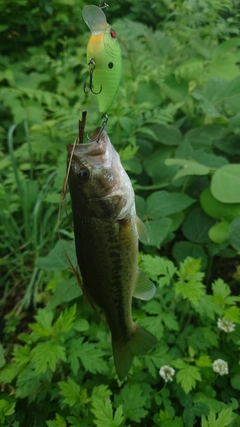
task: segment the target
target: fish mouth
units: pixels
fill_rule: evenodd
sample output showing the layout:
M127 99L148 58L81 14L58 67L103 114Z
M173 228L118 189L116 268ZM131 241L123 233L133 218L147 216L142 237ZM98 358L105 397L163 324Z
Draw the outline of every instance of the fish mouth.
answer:
M110 144L110 140L106 131L102 130L99 138L98 138L101 127L97 127L92 134L90 138L89 142L79 144L68 144L67 149L69 156L72 160L76 160L82 158L83 158L92 166L98 166L102 165L107 162L110 156L109 149Z

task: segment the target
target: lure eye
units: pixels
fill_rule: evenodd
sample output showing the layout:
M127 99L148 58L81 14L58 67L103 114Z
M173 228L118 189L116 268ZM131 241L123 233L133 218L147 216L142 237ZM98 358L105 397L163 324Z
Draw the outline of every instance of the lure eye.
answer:
M116 38L116 33L112 30L110 30L110 34L112 38Z
M80 181L84 182L88 180L89 176L89 171L87 169L83 168L79 169L77 172L77 176Z
M111 69L113 68L114 64L111 62L108 63L108 68Z

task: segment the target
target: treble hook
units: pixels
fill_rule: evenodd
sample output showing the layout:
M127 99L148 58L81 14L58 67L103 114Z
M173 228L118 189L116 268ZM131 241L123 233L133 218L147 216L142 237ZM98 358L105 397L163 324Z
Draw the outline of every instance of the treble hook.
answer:
M101 118L102 120L102 124L97 137L96 140L97 144L98 143L102 133L108 121L108 117L106 113L104 113Z
M95 62L93 58L90 58L90 61L88 62L89 74L89 89L87 88L87 84L85 81L84 86L84 90L85 94L87 94L91 91L92 93L96 95L100 93L102 90L102 84L98 93L93 90L93 72L95 69Z
M96 137L97 138L92 139L88 137L88 134L87 137L91 142L96 142L98 143L102 134L103 131L108 121L108 117L106 113L104 113L101 118L102 122L102 124Z

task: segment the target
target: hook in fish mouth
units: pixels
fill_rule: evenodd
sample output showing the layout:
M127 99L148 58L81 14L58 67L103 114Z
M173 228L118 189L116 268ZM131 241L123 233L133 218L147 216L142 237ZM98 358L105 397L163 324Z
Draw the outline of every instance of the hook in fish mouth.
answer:
M105 126L106 126L108 121L108 117L106 113L105 112L102 116L101 121L102 119L102 123L101 127L96 129L93 133L90 138L89 138L88 134L87 137L90 142L96 142L98 143L104 130ZM98 129L98 132L96 136L95 135L95 134Z

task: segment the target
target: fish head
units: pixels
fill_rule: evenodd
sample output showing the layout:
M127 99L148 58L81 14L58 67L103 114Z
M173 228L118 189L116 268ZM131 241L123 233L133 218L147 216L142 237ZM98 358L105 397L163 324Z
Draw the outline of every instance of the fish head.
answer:
M92 135L89 143L75 144L70 144L67 146L68 154L68 163L70 162L68 182L72 200L72 204L76 204L79 212L100 218L111 219L123 219L128 214L135 212L134 192L130 180L121 163L119 155L113 147L105 130L102 131L99 138L100 128L97 128Z

